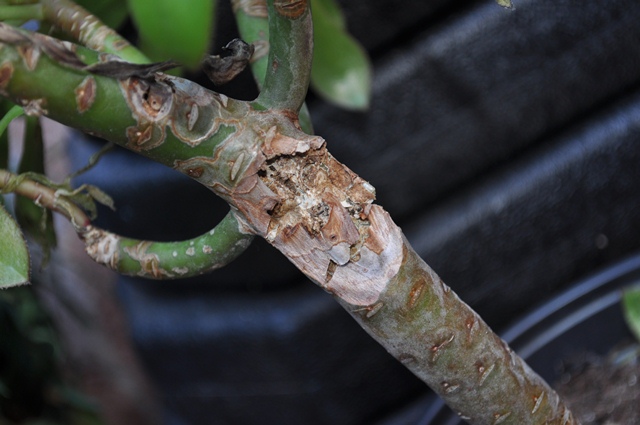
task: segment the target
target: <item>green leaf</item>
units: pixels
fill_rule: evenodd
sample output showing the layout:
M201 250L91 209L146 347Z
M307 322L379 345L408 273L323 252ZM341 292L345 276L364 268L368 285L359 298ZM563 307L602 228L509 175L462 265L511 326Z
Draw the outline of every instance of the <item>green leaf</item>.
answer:
M629 327L639 341L640 341L640 286L636 286L625 290L623 295L622 302L624 314L626 320Z
M126 0L75 0L75 2L83 7L96 16L110 28L117 29L124 23L128 15Z
M181 1L171 0L128 0L129 9L139 33L141 49L154 61L170 59L176 60L191 69L198 69L202 59L208 50L210 41L212 37L215 13L215 2L211 0L185 0Z
M336 3L331 0L312 0L314 31L314 44L313 65L311 75L311 86L320 95L327 100L346 109L357 110L366 110L369 105L371 93L371 65L367 54L360 44L346 31L343 16Z
M338 2L334 0L312 0L312 13L321 15L322 19L326 20L328 24L343 31L347 31L346 20ZM315 18L314 23L315 25Z
M22 234L16 223L10 215L4 208L0 206L0 288L5 288L28 283L29 279L29 270L30 262L28 250Z

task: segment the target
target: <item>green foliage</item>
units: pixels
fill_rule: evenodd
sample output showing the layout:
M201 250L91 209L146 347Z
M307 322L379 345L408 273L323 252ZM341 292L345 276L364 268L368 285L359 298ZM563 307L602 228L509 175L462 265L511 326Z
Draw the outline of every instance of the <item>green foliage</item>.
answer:
M347 32L344 16L335 0L311 0L313 13L314 33L314 45L313 64L311 78L311 86L317 93L327 100L346 109L355 110L364 110L368 108L371 94L371 66L367 54L360 44Z
M215 15L215 1L209 0L185 0L181 1L169 0L128 0L129 10L139 33L140 47L152 60L157 61L171 59L181 63L191 69L199 69L201 61L208 50L213 30Z
M625 290L623 295L622 302L625 319L629 327L639 341L640 341L640 286L635 286Z
M13 286L25 284L29 282L30 260L29 253L21 231L17 224L6 210L0 205L0 288L5 288Z

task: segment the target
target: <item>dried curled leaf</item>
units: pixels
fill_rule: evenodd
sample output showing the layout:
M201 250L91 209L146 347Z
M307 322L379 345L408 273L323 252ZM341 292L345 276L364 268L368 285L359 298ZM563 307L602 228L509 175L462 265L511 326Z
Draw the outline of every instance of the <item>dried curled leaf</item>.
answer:
M254 52L254 46L247 43L240 39L236 38L228 43L223 49L231 54L224 56L215 55L207 57L203 62L203 70L209 79L216 85L222 85L227 83L237 76L241 72L246 68Z

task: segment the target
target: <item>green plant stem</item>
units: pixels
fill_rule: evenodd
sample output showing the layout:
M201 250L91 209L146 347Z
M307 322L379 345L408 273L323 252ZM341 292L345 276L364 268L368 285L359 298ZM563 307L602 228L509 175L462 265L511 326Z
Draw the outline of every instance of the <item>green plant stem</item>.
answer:
M24 5L8 6L0 5L0 20L29 20L33 19L38 20L42 20L44 16L42 6L39 4L30 4Z
M262 88L266 74L269 52L269 27L266 0L237 1L232 1L233 11L241 38L246 42L253 45L255 50L250 64L254 78L260 91Z
M234 215L229 213L215 228L195 238L183 241L169 242L150 241L127 238L93 227L89 228L80 234L87 245L87 252L98 262L121 274L160 280L197 276L225 266L239 256L251 243L253 236L239 232L239 225Z
M24 110L22 107L15 105L0 119L0 134L4 134L8 127L11 122L14 119L24 114Z
M78 206L62 197L58 196L56 189L50 188L36 181L27 178L19 180L19 176L1 168L0 170L0 192L6 193L9 191L32 200L37 204L43 207L61 214L69 220L77 231L78 231L90 225L90 220L86 213Z
M239 232L239 223L232 214L228 214L215 228L193 239L173 242L158 242L128 238L93 226L83 209L59 195L56 190L28 178L22 178L6 170L0 169L0 192L11 192L34 201L38 205L61 214L70 221L78 234L87 246L87 251L94 260L122 274L157 279L185 278L202 274L224 266L239 256L251 243L253 236Z
M312 23L310 10L305 1L301 2L295 0L287 1L280 1L268 0L267 5L269 16L269 53L263 89L257 99L257 103L267 108L291 110L297 113L303 104L309 85L311 70L311 61L313 50ZM290 13L293 17L285 16L286 11L290 6L294 7ZM305 4L302 8L295 6L299 4Z
M266 0L252 0L250 1L232 1L233 10L241 37L246 42L254 45L255 51L251 61L251 67L253 75L259 90L263 88L269 57L269 25ZM305 102L300 109L299 114L299 120L301 128L308 134L313 134L313 126L310 114Z
M127 61L134 63L149 63L150 61L145 55L115 31L103 23L95 16L82 7L69 0L41 0L44 16L46 20L64 31L85 46L91 49L116 55Z

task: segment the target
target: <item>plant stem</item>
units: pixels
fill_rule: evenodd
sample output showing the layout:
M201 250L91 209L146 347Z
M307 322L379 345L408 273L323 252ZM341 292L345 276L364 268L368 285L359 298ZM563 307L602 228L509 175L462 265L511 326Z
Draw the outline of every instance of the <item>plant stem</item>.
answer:
M0 5L0 19L3 20L18 20L18 21L35 19L33 20L42 20L44 16L42 6L39 4L35 4L31 5L22 5L10 6Z
M160 280L183 278L200 275L222 267L234 260L250 245L254 235L241 233L236 218L230 212L215 228L193 239L173 242L157 242L127 238L92 226L78 233L87 245L87 251L94 260L121 274Z
M311 61L313 49L313 39L306 36L312 32L312 23L310 10L306 1L292 0L267 1L269 16L269 54L263 89L257 99L257 103L267 108L292 110L297 113L304 102L309 85L311 70Z
M57 190L44 185L28 178L20 179L19 176L1 168L0 170L0 191L5 192L9 189L9 191L32 200L37 204L43 207L59 213L66 217L78 232L90 225L90 220L87 215L80 207L58 195ZM19 178L19 183L15 184L16 180Z
M0 134L4 134L8 127L11 122L16 118L24 114L24 110L21 106L14 105L0 120Z
M251 63L252 72L259 89L262 90L269 61L269 24L266 0L233 0L232 5L239 31L243 40L248 43L253 44L255 51ZM305 102L300 109L299 114L299 120L301 128L308 134L314 134L313 126L309 111Z
M102 52L115 54L125 60L134 63L150 63L149 59L141 52L115 31L103 23L88 11L70 0L41 0L45 19L73 37L86 47Z

